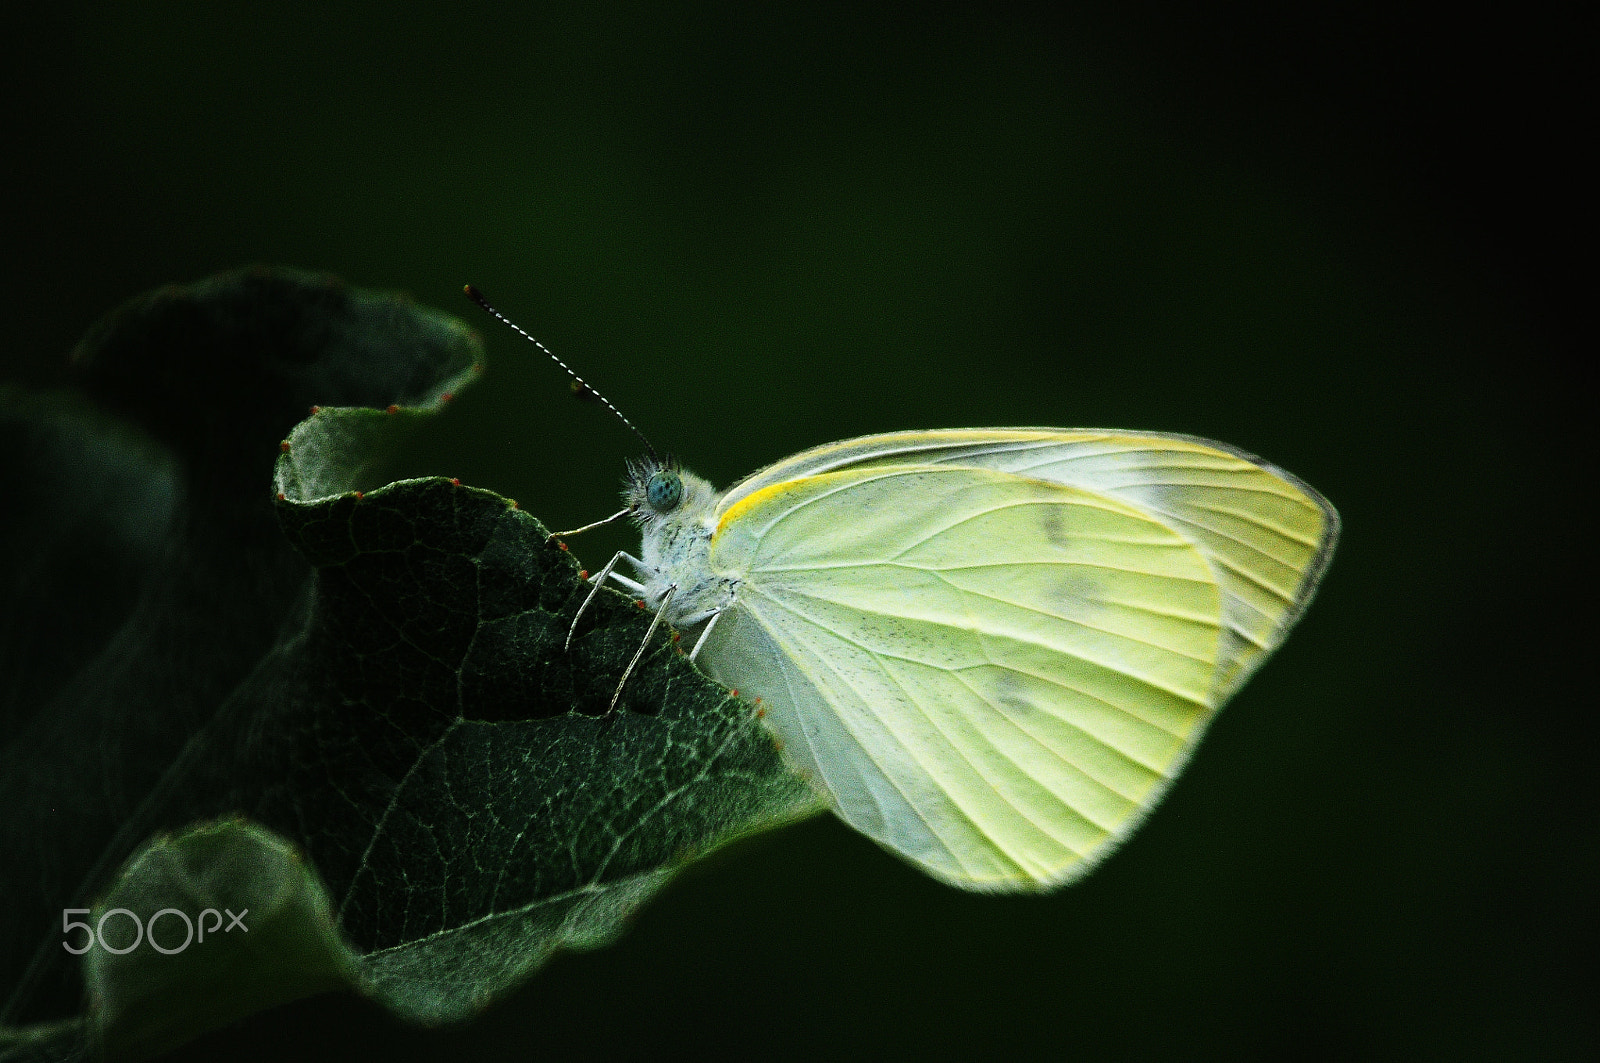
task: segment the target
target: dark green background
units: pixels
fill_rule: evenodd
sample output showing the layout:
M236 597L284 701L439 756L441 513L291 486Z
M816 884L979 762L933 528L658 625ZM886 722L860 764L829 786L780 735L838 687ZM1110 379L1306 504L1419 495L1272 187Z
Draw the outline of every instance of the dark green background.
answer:
M1595 1049L1594 830L1586 683L1594 657L1574 505L1594 476L1577 468L1586 395L1558 375L1575 344L1572 198L1593 120L1571 121L1580 34L1518 7L1512 23L1456 22L1458 8L1287 13L1274 6L1084 5L1067 14L860 14L856 8L640 5L572 16L562 4L39 4L5 18L8 178L7 378L58 383L64 353L95 317L137 291L255 261L329 270L361 286L402 289L481 324L492 369L401 464L499 490L558 528L610 513L630 438L458 295L469 280L577 366L664 447L719 484L814 443L890 429L980 425L1109 426L1200 433L1264 454L1323 490L1343 512L1346 535L1317 603L1281 652L1222 715L1178 787L1128 846L1083 884L1043 899L966 896L925 879L826 817L740 845L690 870L609 950L563 957L469 1029L418 1034L345 997L272 1011L190 1047L184 1058L382 1058L875 1053L948 1057L1024 1050L1074 1058L1575 1058ZM601 532L574 545L593 564L627 539Z

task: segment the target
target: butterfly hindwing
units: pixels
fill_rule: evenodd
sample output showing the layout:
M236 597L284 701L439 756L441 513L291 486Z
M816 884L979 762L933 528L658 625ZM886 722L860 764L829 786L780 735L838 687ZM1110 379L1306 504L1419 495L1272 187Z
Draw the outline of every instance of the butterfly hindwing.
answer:
M724 508L712 549L713 566L745 574L737 603L715 631L704 658L711 673L765 699L769 721L795 764L808 773L849 823L945 880L971 888L1010 889L1055 885L1090 867L1153 804L1214 711L1223 599L1211 564L1192 540L1137 507L1105 493L990 468L876 463L773 481Z

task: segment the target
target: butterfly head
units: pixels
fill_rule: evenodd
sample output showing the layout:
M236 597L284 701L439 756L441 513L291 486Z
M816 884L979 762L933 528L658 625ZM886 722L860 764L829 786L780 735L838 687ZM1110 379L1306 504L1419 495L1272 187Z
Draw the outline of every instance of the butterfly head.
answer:
M709 484L694 474L686 471L670 458L662 459L652 457L630 464L623 494L624 500L635 521L642 525L673 519L692 519L713 502L715 493Z

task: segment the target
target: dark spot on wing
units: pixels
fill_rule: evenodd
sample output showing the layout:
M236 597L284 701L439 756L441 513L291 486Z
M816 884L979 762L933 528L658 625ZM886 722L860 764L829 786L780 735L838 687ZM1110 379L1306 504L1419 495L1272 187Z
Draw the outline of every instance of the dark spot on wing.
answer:
M1031 699L1027 696L1025 688L1019 676L1008 670L1000 671L990 695L995 705L1008 717L1014 719L1026 718L1037 711Z
M1071 545L1071 538L1069 534L1063 506L1055 505L1040 506L1041 514L1040 523L1047 540L1053 544L1064 549Z

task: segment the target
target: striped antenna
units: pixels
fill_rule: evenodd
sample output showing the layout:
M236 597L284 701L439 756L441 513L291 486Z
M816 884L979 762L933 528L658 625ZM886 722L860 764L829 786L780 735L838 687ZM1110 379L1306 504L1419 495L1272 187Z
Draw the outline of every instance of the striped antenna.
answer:
M464 287L464 293L481 308L519 334L547 355L572 378L581 397L591 397L600 402L640 439L652 460L659 461L658 452L640 430L607 399L586 382L571 368L538 340L503 314L490 303L477 288L467 283Z

